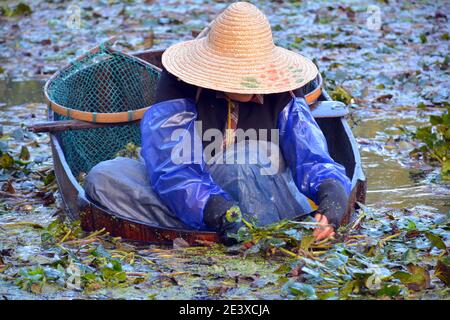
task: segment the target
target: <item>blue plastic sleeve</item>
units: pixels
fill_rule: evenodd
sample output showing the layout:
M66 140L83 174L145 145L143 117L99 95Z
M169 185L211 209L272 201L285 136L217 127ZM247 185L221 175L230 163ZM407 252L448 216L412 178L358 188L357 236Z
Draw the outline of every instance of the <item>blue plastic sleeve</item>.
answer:
M329 154L326 140L320 128L312 115L306 102L303 98L298 97L292 99L286 107L279 113L278 124L281 150L292 171L295 182L300 191L312 200L317 203L317 195L320 184L325 180L330 179L334 179L341 183L349 196L351 188L351 183L345 172L345 168L333 160Z
M230 196L217 185L205 168L203 157L203 150L200 135L197 131L195 125L197 114L195 103L189 99L176 99L158 103L152 106L145 114L141 122L142 147L141 154L145 162L152 187L162 200L178 217L183 222L190 227L196 229L206 229L203 219L204 208L210 196L217 194L230 201ZM182 146L191 146L188 151L189 155L183 155L184 160L181 164L179 160L174 161L173 155L181 151L186 151Z

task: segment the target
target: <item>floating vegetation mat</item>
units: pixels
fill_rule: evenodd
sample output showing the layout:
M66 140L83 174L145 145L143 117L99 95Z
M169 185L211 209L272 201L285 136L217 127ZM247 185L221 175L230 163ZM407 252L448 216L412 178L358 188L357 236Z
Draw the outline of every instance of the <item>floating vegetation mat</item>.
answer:
M45 297L74 295L86 298L121 297L136 299L163 298L232 298L244 295L257 298L322 299L393 299L448 298L450 271L448 252L450 216L404 210L390 211L375 211L365 207L352 224L340 229L336 239L315 242L311 232L314 223L286 221L263 227L249 226L240 230L238 236L244 244L229 248L219 245L191 248L181 246L169 249L137 246L111 237L103 230L88 234L83 233L77 224L67 223L56 220L45 226L32 222L0 222L3 236L0 240L0 278L25 291ZM27 247L19 244L24 238L29 238Z

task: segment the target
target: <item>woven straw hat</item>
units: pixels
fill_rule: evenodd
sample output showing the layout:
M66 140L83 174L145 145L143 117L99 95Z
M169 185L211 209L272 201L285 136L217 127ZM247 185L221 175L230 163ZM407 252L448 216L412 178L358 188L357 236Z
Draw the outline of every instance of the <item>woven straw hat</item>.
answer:
M232 4L215 19L207 36L203 38L179 43L167 48L162 57L162 63L167 70L185 82L201 87L232 93L263 94L285 92L299 88L314 79L318 75L318 70L312 61L296 53L274 45L269 21L263 13L252 4L245 2L237 2Z

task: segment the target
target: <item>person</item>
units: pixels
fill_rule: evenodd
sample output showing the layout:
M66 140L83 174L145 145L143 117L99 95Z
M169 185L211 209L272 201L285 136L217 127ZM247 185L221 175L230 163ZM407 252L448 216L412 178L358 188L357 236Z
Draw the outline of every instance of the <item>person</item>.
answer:
M237 2L232 4L215 19L205 37L179 43L167 48L162 57L163 70L157 86L155 103L147 110L141 122L142 149L140 161L120 158L102 163L93 168L86 178L85 189L91 198L137 220L165 227L218 231L224 244L236 243L232 236L242 225L242 221L233 217L240 214L260 225L306 216L313 211L311 203L317 204L318 208L314 217L320 224L313 232L317 240L333 236L346 210L351 184L343 166L335 162L329 155L325 138L308 107L321 95L321 78L314 63L301 55L274 45L270 25L265 15L251 3ZM111 198L111 189L120 190L115 197Z

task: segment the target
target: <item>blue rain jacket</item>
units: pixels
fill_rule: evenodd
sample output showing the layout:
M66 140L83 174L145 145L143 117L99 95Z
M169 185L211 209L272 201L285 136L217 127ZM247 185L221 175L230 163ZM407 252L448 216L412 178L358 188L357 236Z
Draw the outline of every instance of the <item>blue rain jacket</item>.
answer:
M172 152L189 138L193 150L202 147L201 137L194 124L198 116L195 103L192 99L174 99L155 104L146 112L141 122L142 146L141 154L145 162L152 187L166 205L187 225L195 229L206 229L203 219L203 212L210 196L215 195L223 196L226 200L232 200L230 196L219 186L215 182L207 171L203 158L195 159L192 154L190 163L175 164L171 159ZM329 156L325 138L303 98L293 98L279 115L277 126L280 131L280 145L283 155L293 174L294 180L299 190L313 201L317 200L318 187L322 181L331 178L340 181L349 195L351 184L342 165L338 164ZM185 134L174 134L185 131ZM199 153L194 154L202 154L202 148Z

